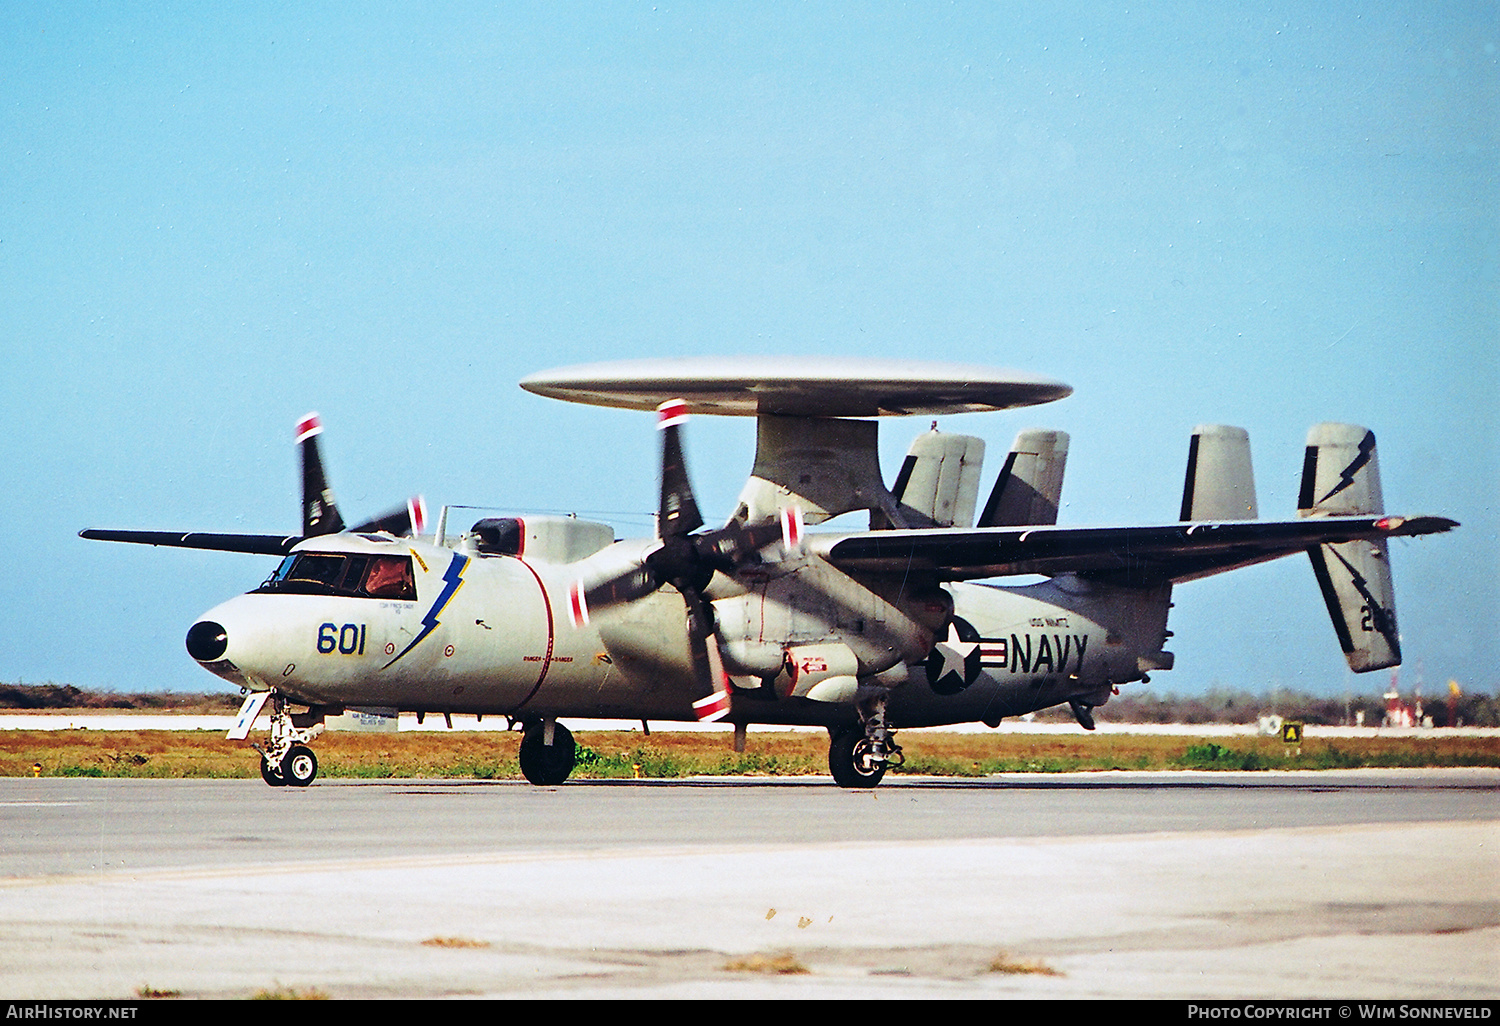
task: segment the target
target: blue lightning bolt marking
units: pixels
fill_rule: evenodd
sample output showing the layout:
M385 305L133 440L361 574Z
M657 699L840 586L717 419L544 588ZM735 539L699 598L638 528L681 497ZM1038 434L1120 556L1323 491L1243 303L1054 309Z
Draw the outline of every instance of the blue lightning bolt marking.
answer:
M1322 547L1340 562L1350 575L1352 585L1369 606L1373 626L1385 639L1395 653L1399 655L1400 647L1393 612L1381 606L1369 587L1369 581L1346 559L1330 544Z
M388 668L410 651L433 631L440 623L439 617L443 610L463 583L462 574L469 558L456 553L443 577L445 586L430 609L422 619L423 629L413 641L381 668Z
M1367 431L1360 444L1358 453L1355 458L1340 474L1340 483L1318 500L1319 504L1326 502L1329 498L1352 485L1354 477L1369 461L1375 447L1375 439L1372 432Z

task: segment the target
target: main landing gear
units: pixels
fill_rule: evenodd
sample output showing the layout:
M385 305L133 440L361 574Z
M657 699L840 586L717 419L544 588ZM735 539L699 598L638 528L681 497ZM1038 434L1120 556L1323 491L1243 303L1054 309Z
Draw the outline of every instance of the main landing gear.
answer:
M519 752L520 767L525 778L534 785L553 786L563 783L571 773L576 761L576 745L571 732L564 726L551 719L523 721L523 734Z
M901 766L904 762L904 757L885 721L886 692L855 702L861 721L860 726L849 726L830 729L829 767L836 783L843 788L870 788L879 785L889 765Z
M322 716L316 716L316 722L309 722L299 725L293 715L288 712L286 699L277 692L270 696L271 712L270 738L267 747L253 746L262 754L260 769L263 780L272 787L287 786L306 787L312 783L318 772L317 758L308 744L323 731Z

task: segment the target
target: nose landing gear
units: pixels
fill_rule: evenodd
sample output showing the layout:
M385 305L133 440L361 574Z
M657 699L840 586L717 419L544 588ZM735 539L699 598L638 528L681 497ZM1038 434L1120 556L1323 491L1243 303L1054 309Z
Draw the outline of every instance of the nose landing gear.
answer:
M306 787L312 783L318 772L317 757L307 745L321 733L324 726L321 715L316 715L316 722L297 725L294 716L287 711L287 701L281 694L273 692L270 697L271 711L270 737L267 746L263 748L258 744L251 745L261 754L260 774L267 785Z

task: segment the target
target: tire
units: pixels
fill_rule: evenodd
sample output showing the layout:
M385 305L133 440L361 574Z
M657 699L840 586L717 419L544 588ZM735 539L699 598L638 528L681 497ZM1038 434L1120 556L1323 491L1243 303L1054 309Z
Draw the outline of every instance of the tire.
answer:
M540 725L525 730L519 750L519 759L522 773L530 783L540 786L558 786L567 779L575 765L576 748L572 733L561 724L555 724L553 746L543 744L543 731Z
M278 767L274 767L263 757L260 761L260 772L265 783L273 787L281 787L286 785L286 781L282 776Z
M281 765L281 774L285 783L291 786L305 787L311 784L317 775L318 767L316 756L310 748L300 745L294 745L283 758Z
M871 788L880 784L888 765L883 761L876 763L873 770L865 768L860 757L868 750L870 743L860 728L845 728L834 735L830 742L829 767L836 783L843 788Z

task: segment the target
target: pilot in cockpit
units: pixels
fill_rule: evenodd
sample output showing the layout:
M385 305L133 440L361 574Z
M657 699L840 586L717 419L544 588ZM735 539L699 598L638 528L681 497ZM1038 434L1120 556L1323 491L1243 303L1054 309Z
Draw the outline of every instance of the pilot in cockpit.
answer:
M371 597L405 600L416 600L416 595L411 561L408 557L386 556L372 557L363 588Z

